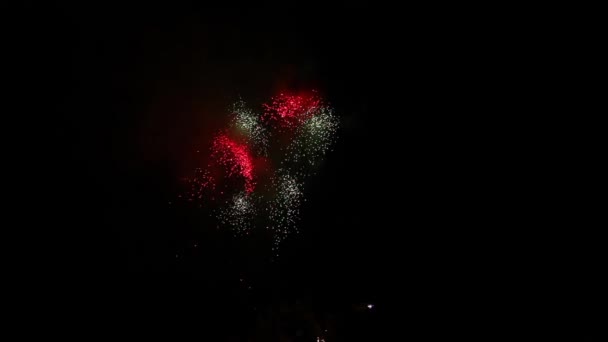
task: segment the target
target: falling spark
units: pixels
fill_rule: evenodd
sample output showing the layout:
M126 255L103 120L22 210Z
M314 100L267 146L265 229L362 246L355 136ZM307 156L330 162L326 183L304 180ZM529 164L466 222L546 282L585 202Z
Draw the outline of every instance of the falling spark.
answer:
M248 234L251 228L252 219L255 215L256 212L254 204L252 200L252 196L242 192L233 196L233 198L227 203L228 205L219 209L218 216L219 219L222 224L232 227L236 233L243 234Z
M195 175L192 179L188 179L189 183L189 191L185 195L189 201L198 200L202 200L210 195L215 189L215 182L213 178L208 171L204 171L198 167L195 171Z
M273 181L276 192L276 197L269 203L269 217L271 224L270 228L274 231L274 248L276 249L281 242L291 233L297 232L297 223L299 219L299 213L300 205L303 199L302 185L292 176L283 170L278 170L278 177Z

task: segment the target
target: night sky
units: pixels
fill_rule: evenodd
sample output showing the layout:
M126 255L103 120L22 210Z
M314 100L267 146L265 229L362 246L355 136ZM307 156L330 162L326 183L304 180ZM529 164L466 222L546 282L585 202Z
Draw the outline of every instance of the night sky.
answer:
M469 291L481 291L488 279L481 275L500 267L507 255L489 260L509 222L503 215L488 217L498 209L485 201L496 185L471 189L471 178L489 185L496 180L487 175L503 165L478 162L496 151L477 148L481 137L468 134L481 113L492 109L500 117L504 108L488 100L492 91L480 92L490 74L470 76L470 65L482 61L490 52L482 49L472 54L466 22L437 20L436 12L409 7L389 16L363 2L349 2L330 8L322 3L298 2L288 6L267 5L250 9L212 9L194 5L126 7L76 5L29 6L31 25L23 28L25 42L31 72L41 77L37 87L45 97L33 105L38 113L58 113L48 118L49 149L54 151L46 162L45 217L62 227L46 248L53 251L39 263L59 274L91 274L146 304L136 310L173 312L204 341L315 341L320 334L328 341L381 341L387 330L429 335L446 332L432 325L440 318L452 329L467 330L471 326L458 324L445 316L461 316ZM229 106L240 97L257 109L279 92L302 92L314 89L331 104L342 123L334 150L328 154L317 175L308 180L298 233L283 243L279 258L273 257L265 237L237 238L219 228L210 213L175 203L184 177L191 177L194 169L205 164L214 133L227 125ZM117 316L130 317L124 301L115 298L112 307ZM498 122L480 117L488 125L477 135L490 136ZM471 101L473 91L485 101ZM104 289L94 301L104 302ZM449 28L462 23L459 32ZM170 283L163 291L155 288Z

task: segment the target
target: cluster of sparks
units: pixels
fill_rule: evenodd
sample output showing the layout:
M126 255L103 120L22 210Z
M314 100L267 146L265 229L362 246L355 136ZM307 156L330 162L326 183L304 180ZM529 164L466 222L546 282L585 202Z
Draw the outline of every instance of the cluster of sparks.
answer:
M321 161L326 153L330 150L338 127L338 122L331 109L322 107L316 109L314 115L310 117L297 129L297 133L295 138L287 148L288 153L285 162L289 162L295 164L305 164L300 167L305 170L309 167L313 167Z
M316 111L321 108L321 100L315 96L297 96L281 94L273 99L270 104L264 104L265 111L261 118L264 122L268 122L276 125L279 130L290 129L298 129L305 121L314 116Z
M269 139L267 130L262 125L261 118L251 110L247 108L245 103L241 100L234 104L233 109L233 117L231 123L234 129L235 129L247 139L258 154L262 155L266 155L268 148Z
M253 161L252 156L247 145L239 143L233 140L225 134L221 134L213 141L212 155L218 162L226 168L228 177L232 177L237 175L242 177L245 182L245 191L248 193L252 193L254 189L253 174Z
M190 200L213 202L218 206L214 211L219 222L224 226L232 228L235 233L249 234L257 222L261 222L273 232L274 248L278 249L280 243L289 235L298 231L297 227L301 205L304 200L304 186L305 178L311 175L329 151L335 139L339 123L332 109L325 105L317 95L289 95L281 94L271 99L270 104L264 104L260 114L248 108L241 99L233 105L230 127L216 136L211 147L211 161L205 171L198 169L194 178L190 179L190 188L186 197ZM265 160L269 165L266 178L260 176L258 160Z
M302 185L293 177L279 169L279 175L273 183L273 187L276 191L276 197L269 202L269 216L271 227L275 233L274 248L278 248L280 242L286 238L290 233L297 232L297 222L299 218L299 210L301 202L303 198Z
M198 167L195 171L195 176L187 180L189 184L189 188L185 195L179 195L178 198L185 198L188 202L198 201L202 202L204 200L209 199L213 199L213 197L209 197L215 190L215 182L213 178L209 173L209 171L204 171Z
M229 201L226 201L224 206L221 206L217 212L217 216L219 220L223 225L227 225L231 227L239 234L248 234L252 227L252 221L255 216L256 210L252 200L252 196L243 192L235 194Z

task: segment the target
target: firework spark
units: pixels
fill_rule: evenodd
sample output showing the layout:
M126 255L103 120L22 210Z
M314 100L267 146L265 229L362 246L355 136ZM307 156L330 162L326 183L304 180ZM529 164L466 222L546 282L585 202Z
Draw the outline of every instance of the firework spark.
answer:
M252 195L242 192L241 192L234 195L230 201L226 201L226 206L221 207L217 212L218 218L222 224L232 227L235 232L239 234L248 234L252 226L252 221L256 213L256 209L253 200Z
M327 107L317 107L313 113L298 129L293 140L286 149L287 153L284 162L291 163L294 165L300 165L299 171L304 172L310 166L314 167L319 163L330 149L335 140L336 134L338 127L338 120L331 109Z
M289 95L281 94L278 96L273 98L271 104L264 104L265 111L261 119L275 125L280 129L294 129L298 127L313 115L316 110L320 107L321 101L317 96Z
M238 143L224 134L220 134L214 141L212 149L212 154L219 162L219 163L227 168L229 177L236 175L241 176L245 181L245 189L247 193L252 193L254 189L255 184L253 180L254 174L253 160L251 154L247 145Z
M268 131L262 126L261 117L246 107L244 101L240 100L233 105L233 116L231 123L234 128L248 139L257 153L261 155L266 155L268 148Z
M215 182L214 178L210 175L209 171L204 171L198 167L195 171L195 175L192 179L188 179L189 184L190 188L186 194L186 198L190 201L196 200L201 201L209 195L213 193L215 189Z
M268 227L274 231L275 238L274 241L276 249L282 240L291 233L297 232L297 222L299 219L299 213L300 205L303 199L302 184L298 182L296 178L292 176L284 170L278 170L278 176L273 181L273 186L276 191L276 196L269 204L269 218L272 225Z

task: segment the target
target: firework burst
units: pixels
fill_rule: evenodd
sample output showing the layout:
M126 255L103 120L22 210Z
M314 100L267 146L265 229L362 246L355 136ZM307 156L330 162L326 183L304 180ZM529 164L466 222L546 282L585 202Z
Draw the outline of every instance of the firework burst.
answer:
M239 192L232 197L229 201L226 201L225 206L220 207L217 212L217 217L222 224L232 227L234 232L238 234L249 234L252 227L252 222L256 213L256 207L253 200L253 196L244 192Z
M295 137L286 149L286 155L283 163L290 163L293 165L299 165L298 171L306 173L307 170L318 165L325 155L330 149L336 138L336 133L338 129L338 120L331 109L327 107L319 107L315 109L314 115L310 116L297 130Z
M301 203L303 199L303 185L297 181L297 179L284 170L277 170L278 175L273 181L273 187L276 192L276 197L269 202L269 219L271 224L269 227L274 231L274 244L275 248L291 233L297 233L297 223L299 219L299 212Z
M232 127L240 133L245 136L257 154L266 156L268 148L268 133L265 127L262 126L262 122L260 116L253 112L252 110L248 109L244 101L240 100L233 105L233 117L231 121Z
M221 225L231 227L236 234L249 234L255 227L255 222L262 223L273 232L273 249L277 251L280 243L293 233L297 233L301 205L304 200L304 186L306 178L312 174L335 142L339 121L330 107L324 104L316 94L309 96L280 94L263 106L261 115L249 109L241 99L233 105L229 129L215 136L211 148L211 161L206 170L197 169L195 177L190 180L190 187L186 196L189 201L211 199L217 206L213 211Z
M212 149L212 155L220 164L226 168L228 177L238 176L243 178L245 183L245 189L247 193L253 192L255 183L253 182L254 173L253 159L247 145L239 143L229 137L225 134L220 134L214 141Z
M315 112L321 105L321 100L316 96L289 95L282 94L273 98L270 104L263 104L265 111L262 116L262 120L269 123L282 131L296 129L302 125L306 120L313 116Z

